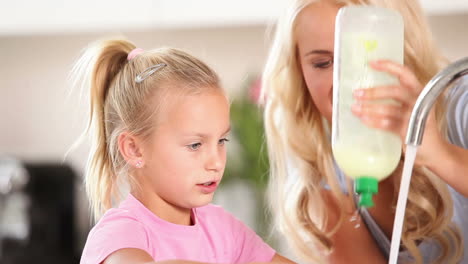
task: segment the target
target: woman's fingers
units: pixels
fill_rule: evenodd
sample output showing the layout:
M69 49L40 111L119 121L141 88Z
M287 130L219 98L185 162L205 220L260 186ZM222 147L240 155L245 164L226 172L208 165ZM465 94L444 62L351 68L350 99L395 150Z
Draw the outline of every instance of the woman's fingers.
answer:
M367 125L374 128L390 131L400 135L404 134L405 128L405 120L407 120L407 114L406 107L390 104L354 104L351 109L356 116L359 117L362 122Z
M395 76L399 79L400 83L393 85L387 85L366 89L357 89L353 92L355 99L363 101L372 100L378 100L391 99L408 106L413 106L422 89L422 86L410 69L403 65L398 64L388 60L380 60L376 61L372 61L371 66L376 70L388 73Z
M370 62L371 67L378 71L385 72L394 76L399 79L399 84L381 86L365 89L358 89L353 92L356 103L352 106L352 110L355 115L360 118L363 123L370 127L393 132L404 138L406 133L407 126L412 109L423 87L418 80L413 72L405 66L388 60L379 60ZM397 103L389 103L384 101L391 100Z
M411 106L415 101L415 96L404 89L404 87L397 85L391 85L389 86L381 86L373 88L365 89L357 89L353 91L354 98L359 102L369 100L382 100L391 99L401 103L407 105Z
M419 94L423 88L422 86L412 71L407 67L403 65L387 60L379 60L375 61L371 61L370 64L374 69L379 71L386 72L394 76L399 79L401 85L410 89L413 94Z
M400 127L399 123L401 122L399 119L387 118L382 119L382 118L368 116L360 119L367 126L378 129L391 132L398 136L400 135Z
M405 114L405 113L406 108L399 105L391 104L364 103L362 104L355 104L352 106L352 110L356 115L361 116L370 116L391 117L400 117Z

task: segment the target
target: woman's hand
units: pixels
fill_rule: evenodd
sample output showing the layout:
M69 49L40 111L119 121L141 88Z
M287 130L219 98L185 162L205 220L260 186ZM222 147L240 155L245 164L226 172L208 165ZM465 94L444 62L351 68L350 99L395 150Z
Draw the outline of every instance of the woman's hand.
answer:
M386 60L372 62L371 66L376 70L389 73L399 79L399 85L382 86L368 89L359 89L353 92L356 102L352 107L353 113L361 119L368 126L393 132L399 135L404 143L412 110L419 95L423 87L414 74L410 69L402 65ZM457 146L451 144L443 137L438 128L435 118L434 109L432 109L428 117L426 124L422 143L418 150L415 163L428 168L465 197L468 197L468 155L468 151ZM391 99L397 102L395 104L372 103L373 100L386 100ZM405 144L402 149L405 150Z
M354 97L356 102L352 107L353 113L361 119L363 123L374 128L390 131L399 135L403 143L405 142L409 122L412 110L419 95L423 87L411 70L405 66L386 60L370 62L371 67L378 71L386 72L394 76L399 80L399 84L395 85L382 86L366 89L358 89L354 91ZM448 143L444 140L439 131L436 122L433 109L429 114L424 132L423 142L418 151L416 162L419 165L426 165L439 156L436 150ZM387 100L391 99L397 103L375 103L374 100Z

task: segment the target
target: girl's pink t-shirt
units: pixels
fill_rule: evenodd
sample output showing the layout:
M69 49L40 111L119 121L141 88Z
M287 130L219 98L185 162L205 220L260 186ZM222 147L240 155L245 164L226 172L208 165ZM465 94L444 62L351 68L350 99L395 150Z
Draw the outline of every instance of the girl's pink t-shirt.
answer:
M155 261L169 260L174 259L216 263L231 263L270 262L276 252L268 245L253 231L219 206L209 205L193 209L195 225L188 226L173 224L158 217L149 210L131 194L118 207L108 210L102 218L90 232L81 259L81 264L99 264L115 251L125 248L134 248L143 250L152 256Z

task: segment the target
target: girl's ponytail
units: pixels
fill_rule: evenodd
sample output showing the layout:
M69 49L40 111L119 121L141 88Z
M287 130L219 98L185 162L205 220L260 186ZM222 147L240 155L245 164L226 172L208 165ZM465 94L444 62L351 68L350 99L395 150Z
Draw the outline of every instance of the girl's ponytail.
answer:
M118 194L117 181L117 172L114 164L113 157L109 151L109 132L106 125L106 98L110 87L116 76L127 62L127 54L136 47L127 41L123 40L109 40L95 43L88 47L73 68L72 78L81 83L81 88L89 91L89 120L86 129L86 133L91 139L91 148L86 170L85 183L87 194L90 201L90 205L96 219L97 219L108 209L112 207L112 197Z

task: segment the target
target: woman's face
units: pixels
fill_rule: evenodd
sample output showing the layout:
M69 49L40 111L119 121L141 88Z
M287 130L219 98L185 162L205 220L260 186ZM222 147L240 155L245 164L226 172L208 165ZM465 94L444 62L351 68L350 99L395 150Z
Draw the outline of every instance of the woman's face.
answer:
M312 4L307 7L299 14L295 31L297 43L298 54L302 72L308 89L314 103L320 112L331 123L332 111L333 65L334 41L334 34L335 18L340 7L327 1L321 1Z

